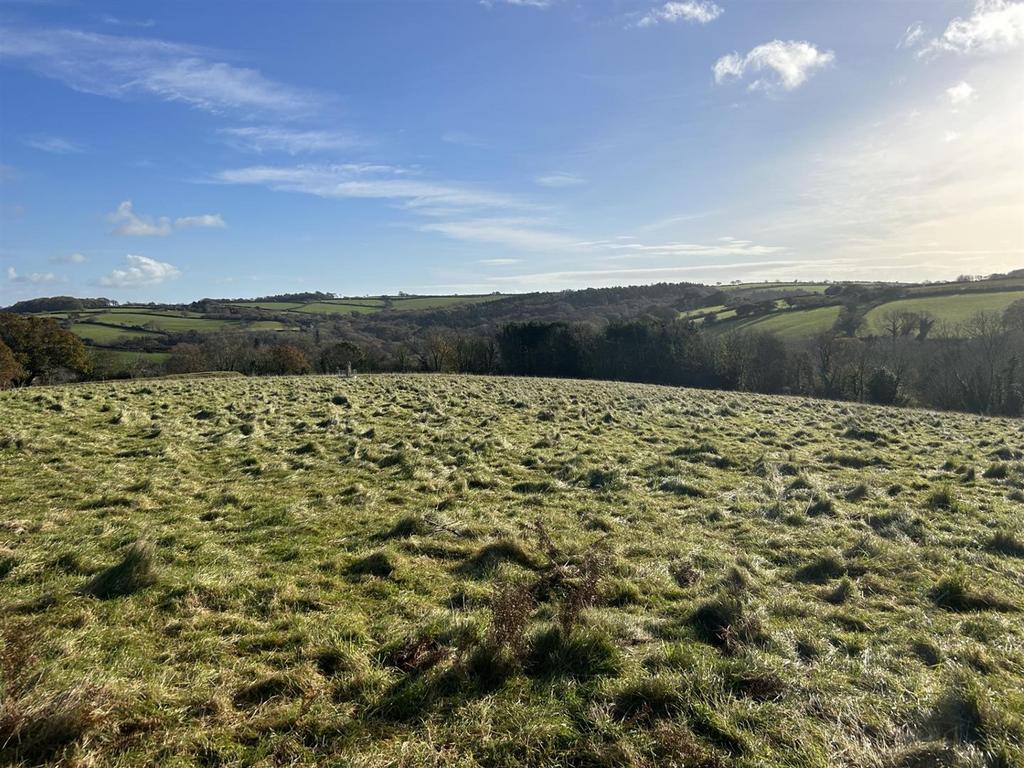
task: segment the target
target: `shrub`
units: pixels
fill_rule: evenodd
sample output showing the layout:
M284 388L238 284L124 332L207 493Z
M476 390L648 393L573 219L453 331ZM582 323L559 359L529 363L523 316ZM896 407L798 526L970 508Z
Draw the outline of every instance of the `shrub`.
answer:
M132 594L155 583L156 577L153 567L155 549L151 542L140 539L130 546L120 562L100 572L81 587L80 592L103 600Z
M492 599L491 606L492 616L488 631L488 642L496 647L506 649L515 657L519 656L523 649L525 634L535 602L530 585L520 582L506 582L499 585Z

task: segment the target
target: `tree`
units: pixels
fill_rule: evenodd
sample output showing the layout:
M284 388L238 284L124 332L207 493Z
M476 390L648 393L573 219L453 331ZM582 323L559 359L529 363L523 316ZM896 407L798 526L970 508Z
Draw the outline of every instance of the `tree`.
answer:
M0 339L10 350L25 373L14 383L27 384L39 379L51 380L67 374L86 374L90 369L90 363L84 343L75 335L59 326L55 320L48 318L24 317L11 313L0 313Z
M896 374L886 368L879 368L874 370L868 379L866 387L868 400L873 403L883 405L889 405L896 404L899 400L899 379Z
M1024 299L1018 299L1010 304L1004 311L1003 316L1003 321L1007 328L1013 331L1024 331Z
M295 375L308 373L311 369L311 365L305 353L300 349L291 345L280 345L266 348L257 359L256 368L257 373L268 375Z
M349 365L355 366L364 359L364 354L361 348L352 342L341 341L324 348L320 355L320 370L326 373L339 373L347 370Z
M26 372L16 358L12 350L0 339L0 390L9 388L25 378Z
M166 363L167 372L173 374L183 374L199 372L208 369L208 363L202 347L198 344L186 343L179 343L173 347Z

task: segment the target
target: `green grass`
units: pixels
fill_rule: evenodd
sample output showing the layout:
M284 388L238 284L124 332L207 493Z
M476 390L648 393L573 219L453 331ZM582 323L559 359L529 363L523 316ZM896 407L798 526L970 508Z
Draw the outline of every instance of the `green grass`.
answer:
M238 321L207 318L200 315L191 314L186 316L177 316L154 312L126 311L115 311L91 316L91 321L119 325L144 327L159 331L174 332L196 331L205 332L222 330L238 327Z
M293 311L302 313L313 314L353 314L372 313L380 311L380 308L376 306L357 304L346 304L339 302L312 302L300 306Z
M119 344L131 339L150 338L158 334L154 331L146 331L127 328L123 329L88 323L74 323L70 328L71 332L85 340L101 346L109 346Z
M831 306L805 310L783 310L766 315L747 319L736 319L712 327L717 332L731 330L738 330L774 333L785 339L805 338L830 329L838 317L840 310L839 306ZM726 319L723 312L721 319Z
M989 312L1002 313L1012 302L1024 299L1024 290L987 293L969 293L961 295L946 295L898 300L883 304L869 311L866 316L865 328L873 332L878 332L886 314L890 312L929 312L940 322L952 327L966 322L974 315L980 312ZM983 283L973 283L967 285L980 285Z
M1021 422L842 403L613 383L479 377L374 375L355 378L175 378L32 388L0 394L0 764L143 765L563 766L828 766L1021 765L1024 760L1024 565L1018 500L1024 485Z
M407 298L401 297L393 298L392 308L399 310L428 309L446 307L458 305L484 303L509 297L502 295L466 295L464 296L433 296L411 297Z

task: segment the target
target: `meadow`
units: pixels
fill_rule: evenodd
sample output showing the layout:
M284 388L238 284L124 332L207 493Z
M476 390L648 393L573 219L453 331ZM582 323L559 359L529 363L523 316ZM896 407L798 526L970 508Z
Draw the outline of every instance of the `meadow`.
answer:
M489 377L372 375L355 378L202 376L33 388L0 393L0 765L691 766L1018 766L1024 763L1024 425L1021 421L803 399L613 383Z

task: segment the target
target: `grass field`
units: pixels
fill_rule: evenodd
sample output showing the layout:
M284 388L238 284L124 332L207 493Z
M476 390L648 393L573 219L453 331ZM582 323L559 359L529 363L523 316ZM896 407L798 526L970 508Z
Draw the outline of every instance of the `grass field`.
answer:
M347 298L305 303L271 302L230 302L234 305L268 310L309 314L344 314L377 312L389 308L395 310L419 310L486 302L508 297L500 295L467 295L465 296L426 296Z
M1013 301L1024 300L1024 290L988 293L974 293L906 299L885 303L868 312L865 319L865 328L872 332L878 332L885 315L890 312L927 312L949 326L955 326L963 323L979 312L1002 313Z
M126 328L122 329L104 325L98 325L90 323L73 323L70 328L71 332L83 339L94 344L101 346L115 345L131 339L146 338L151 338L157 335L156 332L146 331Z
M93 314L89 319L94 322L130 326L148 327L158 331L177 332L192 331L209 332L229 329L240 326L236 321L208 318L199 315L177 316L156 312L134 312L115 311L99 314Z
M837 305L806 310L783 310L769 314L747 319L737 319L712 327L716 331L747 331L767 333L773 333L785 339L806 338L830 329L838 317L840 309ZM728 319L727 313L721 313L720 320Z
M1022 422L970 416L627 384L440 376L335 378L182 378L0 392L0 764L63 761L66 765L621 766L1016 766L1024 764L1024 572Z

